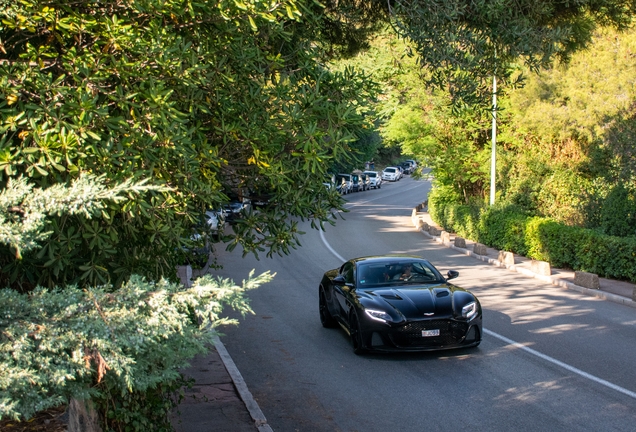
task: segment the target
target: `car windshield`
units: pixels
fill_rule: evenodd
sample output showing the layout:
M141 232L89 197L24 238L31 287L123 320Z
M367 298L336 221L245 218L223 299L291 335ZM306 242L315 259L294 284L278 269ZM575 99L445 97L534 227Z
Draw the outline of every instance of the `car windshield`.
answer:
M368 173L366 174L370 177L376 177L376 173Z
M387 168L386 167L385 172L391 173L395 172L395 168Z
M357 271L358 286L365 288L377 288L395 285L441 283L445 281L442 275L430 264L424 261L409 261L384 262L380 263L359 263Z

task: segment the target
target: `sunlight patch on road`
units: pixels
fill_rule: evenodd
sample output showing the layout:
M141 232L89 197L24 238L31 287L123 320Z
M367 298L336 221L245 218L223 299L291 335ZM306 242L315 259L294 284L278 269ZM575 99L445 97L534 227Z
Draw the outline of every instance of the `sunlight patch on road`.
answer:
M634 392L597 377L565 363L541 353L522 344L514 341L484 328L484 333L528 353L560 367L570 372L592 381L630 397L636 400L636 392Z
M584 329L589 329L589 325L583 324L563 324L559 325L556 325L548 327L544 327L539 329L533 330L529 330L530 333L539 334L550 334L552 335L563 334L570 331L580 331Z

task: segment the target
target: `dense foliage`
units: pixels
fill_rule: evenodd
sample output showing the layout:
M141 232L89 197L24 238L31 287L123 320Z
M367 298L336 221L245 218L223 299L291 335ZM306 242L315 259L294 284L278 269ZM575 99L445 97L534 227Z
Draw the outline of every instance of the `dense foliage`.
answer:
M287 253L299 244L298 217L321 225L343 201L323 188L324 174L334 160L346 160L356 156L355 142L371 128L367 102L373 96L364 77L349 69L334 74L320 65L324 44L314 43L324 25L315 5L289 0L281 3L226 1L196 3L184 0L85 1L79 2L29 0L17 2L0 0L0 185L5 186L10 178L23 175L36 187L68 182L83 172L100 173L108 186L130 179L148 178L152 184L168 186L171 190L133 198L124 204L110 202L99 221L68 214L50 220L48 228L53 234L39 251L26 254L17 262L8 248L0 249L0 282L27 290L38 284L50 287L67 282L89 285L112 282L116 287L134 273L154 279L174 276L174 266L204 210L216 208L229 199L266 195L272 204L268 209L250 214L226 240L231 248L240 244L246 252Z
M212 330L218 326L236 322L221 315L226 306L244 314L251 311L244 296L245 292L271 280L273 276L267 272L257 277L252 275L239 287L229 280L208 276L198 279L189 290L163 279L153 284L136 275L116 291L110 286L86 287L66 286L49 289L38 287L27 294L8 288L0 289L0 381L0 418L28 419L36 412L67 403L71 399L92 399L102 425L111 430L171 430L168 414L173 404L166 394L184 384L179 371L192 356L208 349ZM47 219L66 214L81 214L90 219L100 218L108 202L124 203L128 198L164 189L128 181L109 189L100 184L101 177L82 175L68 187L58 184L45 189L34 188L23 178L9 181L0 194L0 243L11 248L17 256L38 249L38 243L46 241L53 233L45 231Z
M568 224L600 229L609 235L636 235L636 148L633 137L634 102L636 94L633 84L633 68L632 53L636 47L636 35L633 31L622 33L605 30L597 33L589 50L574 55L569 65L560 64L528 80L527 87L511 93L507 106L512 120L501 136L507 146L502 155L500 182L504 191L502 199L519 204L543 216L547 216Z
M449 91L453 99L479 105L489 105L492 78L494 74L503 82L515 82L514 72L518 63L523 63L531 70L535 71L550 64L553 58L567 59L572 53L588 44L595 28L600 24L624 28L629 25L635 4L628 0L584 0L573 2L566 2L554 0L537 2L532 0L480 0L468 2L460 0L396 0L391 10L394 25L398 32L413 41L413 50L417 52L420 64L431 72L429 82Z
M220 315L224 307L229 306L242 313L251 312L243 293L271 280L272 275L265 273L257 277L250 276L240 287L225 279L216 279L209 275L198 279L190 289L165 281L151 283L135 276L115 292L109 286L81 289L74 287L50 290L39 288L26 295L10 289L0 290L0 366L3 372L0 378L0 417L28 418L38 411L66 403L69 398L102 400L103 420L115 400L125 400L127 394L139 394L162 385L167 386L179 379L179 371L195 354L207 351L211 338L211 328L233 322ZM167 423L169 419L164 411L163 421ZM137 430L145 430L142 423ZM129 423L120 419L120 425Z
M532 215L517 206L506 204L500 204L489 207L459 204L445 201L443 191L436 188L429 197L429 210L433 219L449 231L455 232L459 235L501 250L510 251L530 258L549 262L554 267L592 272L600 276L636 282L636 237L619 237L605 234L595 230L565 225L552 219Z

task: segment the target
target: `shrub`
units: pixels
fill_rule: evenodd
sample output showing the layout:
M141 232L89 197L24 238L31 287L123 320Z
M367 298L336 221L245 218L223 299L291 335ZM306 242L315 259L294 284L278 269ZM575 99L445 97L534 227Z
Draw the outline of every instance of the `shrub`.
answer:
M443 222L445 219L444 213L447 206L452 205L458 202L460 198L459 195L451 186L437 186L430 191L428 199L428 210L431 217L441 225L445 227L447 225Z
M179 369L187 365L187 360L207 350L213 333L209 328L237 322L220 316L225 305L243 314L251 312L243 293L271 280L273 276L267 272L255 278L252 272L242 286L234 285L232 281L207 275L198 279L190 289L163 280L153 284L137 276L113 293L110 286L82 289L71 287L50 290L39 287L27 295L8 289L0 290L0 368L0 418L28 419L39 411L65 403L71 398L80 399L93 398L98 412L109 415L109 422L117 421L128 430L148 430L143 424L157 424L154 419L142 420L148 415L157 416L150 411L142 409L145 402L157 407L157 391L173 388L180 378ZM125 407L119 406L113 411L112 395Z
M636 237L632 236L626 237L610 236L595 230L565 225L552 219L528 215L515 205L498 205L481 210L477 207L464 206L452 203L435 202L435 216L431 215L436 222L462 236L498 249L510 251L530 258L549 262L554 267L592 272L604 277L628 280L636 283Z
M636 199L622 183L618 183L610 192L602 204L600 216L601 230L608 235L621 236L631 236L636 235Z
M479 241L496 248L508 251L512 251L522 255L527 254L527 247L524 239L525 235L525 222L528 216L524 213L515 205L507 205L503 206L493 206L488 208L482 213L479 224Z
M577 257L577 249L578 245L580 228L570 227L550 219L538 217L531 217L526 221L525 242L527 246L527 256L530 258L549 262L556 267L561 267L572 268L576 267Z

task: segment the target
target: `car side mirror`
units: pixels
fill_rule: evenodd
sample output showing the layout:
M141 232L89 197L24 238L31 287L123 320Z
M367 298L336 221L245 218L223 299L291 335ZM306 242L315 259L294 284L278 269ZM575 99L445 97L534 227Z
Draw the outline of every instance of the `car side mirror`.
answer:
M340 284L344 284L345 282L345 280L343 276L342 275L338 275L333 278L333 282Z
M447 274L447 280L450 280L458 277L459 276L459 272L455 270L449 270Z

